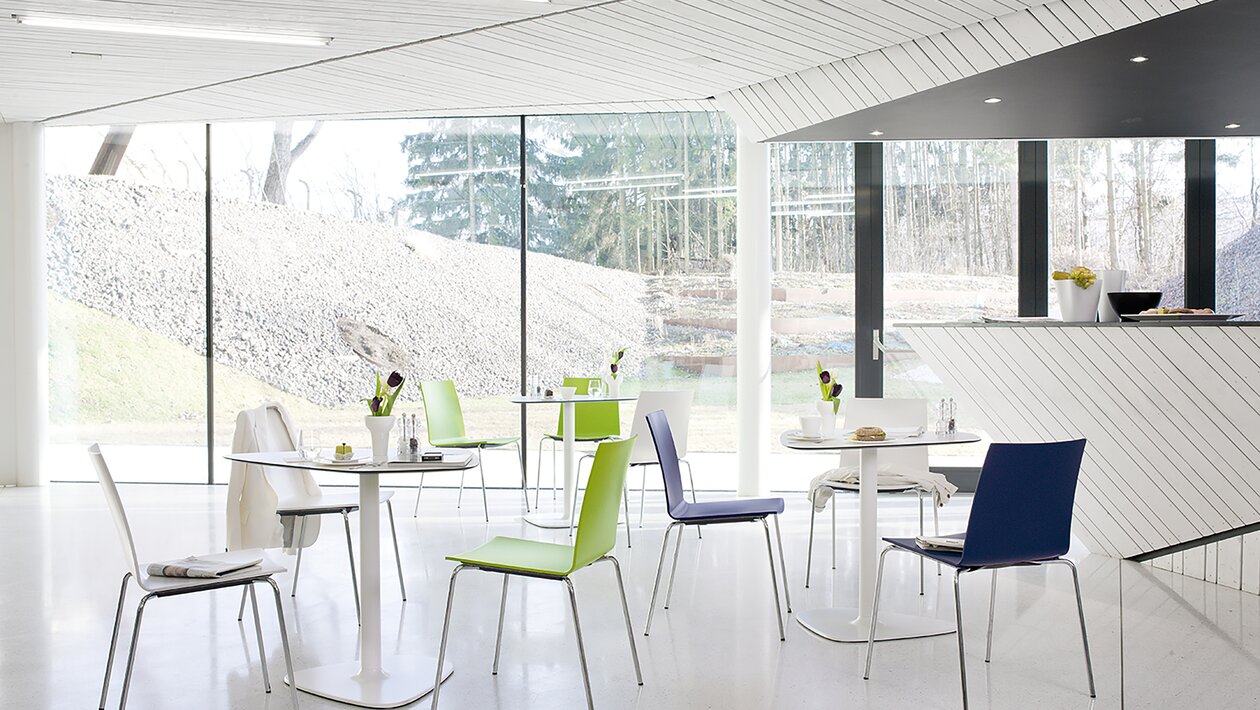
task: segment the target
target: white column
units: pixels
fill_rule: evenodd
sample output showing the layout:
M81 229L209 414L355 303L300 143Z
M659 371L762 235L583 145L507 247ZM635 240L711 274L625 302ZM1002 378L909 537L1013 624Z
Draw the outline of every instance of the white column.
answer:
M39 485L46 479L42 468L48 411L47 392L46 268L44 246L45 208L42 125L31 123L0 124L0 484Z
M769 147L755 142L740 130L737 147L737 416L738 494L744 496L762 495L768 487L761 477L769 465L770 339L771 264Z

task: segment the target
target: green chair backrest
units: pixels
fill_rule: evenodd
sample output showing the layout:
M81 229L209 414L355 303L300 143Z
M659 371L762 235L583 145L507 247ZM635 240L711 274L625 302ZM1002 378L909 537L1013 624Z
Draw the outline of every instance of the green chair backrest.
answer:
M452 439L466 436L461 406L452 380L420 381L420 387L425 415L427 434L430 444L437 440Z
M615 401L580 403L575 405L576 418L575 427L575 437L579 440L596 440L620 436L620 422L619 403ZM589 394L589 380L599 378L583 377L565 377L563 383L567 387L575 387L578 395ZM556 435L558 439L563 436L564 416L562 407L558 421Z
M573 566L570 572L583 568L607 554L616 544L618 521L624 483L636 437L623 440L601 442L596 451L583 500L576 532Z

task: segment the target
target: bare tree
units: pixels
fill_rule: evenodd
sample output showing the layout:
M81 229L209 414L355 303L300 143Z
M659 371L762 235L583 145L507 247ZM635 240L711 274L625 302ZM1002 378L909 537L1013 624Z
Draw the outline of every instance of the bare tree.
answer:
M293 121L280 121L275 123L270 161L264 182L263 193L264 200L276 204L286 204L286 188L288 175L293 163L308 149L322 128L323 121L315 122L308 133L294 146L292 139Z
M89 171L89 175L100 175L115 176L121 164L135 130L134 124L127 126L110 126L103 140Z

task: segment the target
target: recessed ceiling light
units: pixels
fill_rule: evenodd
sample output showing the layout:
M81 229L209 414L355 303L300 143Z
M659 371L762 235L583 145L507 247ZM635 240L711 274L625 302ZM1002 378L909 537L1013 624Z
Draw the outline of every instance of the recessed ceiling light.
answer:
M998 97L985 98L984 103L989 104L993 104L1002 103L1002 98Z
M878 137L884 135L884 132L879 130L873 130L875 131L871 131L869 135Z
M1230 123L1225 126L1226 129L1228 129L1232 130L1241 128L1241 124L1235 123Z
M305 46L327 46L334 38L307 35L283 34L194 26L152 24L115 20L37 15L12 15L12 19L20 24L38 27L161 36Z
M1144 63L1150 60L1149 58L1143 55L1138 55L1129 59L1133 63Z

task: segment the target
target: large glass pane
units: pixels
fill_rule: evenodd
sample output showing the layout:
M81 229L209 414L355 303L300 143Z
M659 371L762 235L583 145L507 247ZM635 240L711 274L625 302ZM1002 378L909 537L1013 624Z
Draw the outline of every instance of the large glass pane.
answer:
M1126 290L1162 290L1164 306L1181 306L1184 302L1184 220L1185 216L1184 141L1172 139L1122 139L1113 140L1059 140L1050 142L1050 268L1064 271L1081 264L1094 270L1119 269L1127 271ZM1058 296L1053 284L1049 286L1051 316L1058 316Z
M788 453L778 440L783 431L799 427L798 416L815 413L820 393L816 370L819 363L844 386L843 400L853 396L854 368L854 156L852 143L783 143L771 145L771 230L773 266L771 317L771 387L772 409L770 437L775 470L772 486L776 489L803 490L824 461L815 455Z
M922 398L934 403L953 395L903 337L896 324L906 322L973 320L982 316L1015 315L1018 293L1016 270L1017 220L1017 145L1011 141L925 141L885 143L885 327L884 396L892 398ZM932 455L935 463L959 465L980 464L988 443L933 448ZM959 427L985 435L967 411L959 410Z
M507 400L519 390L519 262L517 169L519 146L516 118L225 124L214 126L216 430L217 447L230 445L236 413L269 400L282 401L302 428L314 431L326 447L345 441L360 448L370 444L363 422L375 372L399 368L410 378L394 412L425 422L418 382L430 379L453 379L461 396L467 433L478 436L513 436L519 431L519 409ZM514 450L487 452L485 469L489 485L520 485ZM458 474L430 475L426 485L455 485Z
M50 469L58 480L96 480L83 447L94 442L102 443L115 477L121 481L206 482L207 474L205 323L205 127L201 125L148 125L137 127L50 128L46 133L50 431Z
M625 347L622 391L694 389L688 459L693 463L698 487L734 487L735 375L735 285L732 277L735 225L734 172L735 127L725 115L714 113L536 117L529 120L529 254L527 264L528 361L530 374L554 387L563 377L607 374L610 354ZM556 409L539 407L530 412L528 435L531 449L558 425ZM633 404L622 406L623 433L628 433ZM545 480L550 484L550 454L541 461Z
M1257 180L1260 163L1257 157L1257 138L1252 138L1217 139L1217 221L1216 290L1217 310L1224 313L1241 314L1246 320L1260 320L1260 184Z

